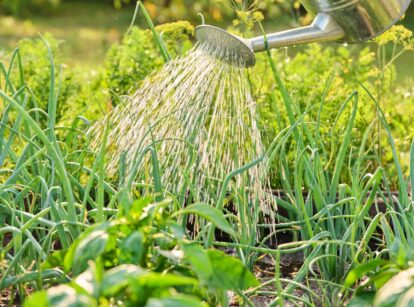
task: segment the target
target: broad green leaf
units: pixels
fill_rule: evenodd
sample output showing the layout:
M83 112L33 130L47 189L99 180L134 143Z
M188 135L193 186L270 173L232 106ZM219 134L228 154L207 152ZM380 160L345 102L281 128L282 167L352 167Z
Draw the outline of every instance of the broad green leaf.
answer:
M174 265L180 265L181 262L184 257L184 254L182 250L162 250L160 249L156 252L160 255L166 258Z
M48 306L62 306L81 307L85 306L86 307L92 306L96 306L95 302L92 299L85 295L77 293L75 289L69 286L65 285L59 285L61 286L54 287L47 290Z
M372 307L373 301L375 296L375 292L363 292L359 293L353 298L351 300L348 304L347 307Z
M249 288L258 286L259 283L251 272L243 265L241 261L235 258L225 254L224 252L216 250L208 250L207 253L209 259L213 270L215 284L215 288L220 288L226 290L244 290Z
M73 274L77 275L82 272L87 268L87 261L96 259L105 249L106 244L108 240L108 235L106 232L109 226L108 222L88 229L79 237L75 241L70 247L67 252L64 259L64 268L67 273L73 269Z
M67 252L67 250L59 250L54 252L49 256L48 256L45 262L41 264L41 268L43 271L47 269L50 269L58 267L62 267L64 263L64 259Z
M94 267L90 266L87 270L75 278L73 286L77 289L79 290L81 289L85 292L90 295L94 295L96 289L98 285L97 286L96 280L94 275L95 269Z
M35 294L25 301L24 307L36 307L59 306L82 307L92 307L96 306L95 301L91 298L85 295L77 293L75 289L67 285L59 285L61 286L52 287L46 291L42 291Z
M102 230L96 230L83 240L79 244L76 249L73 260L73 266L72 271L75 276L82 272L87 268L89 260L94 260L100 256L105 250L106 244L108 241L109 236L108 233Z
M101 286L101 291L104 296L114 296L128 286L129 282L130 282L131 278L135 278L139 276L144 273L144 270L137 266L133 265L121 265L110 270L105 273Z
M197 285L198 283L196 279L184 276L171 274L166 274L154 273L150 272L152 273L147 273L140 276L138 278L139 283L146 287L155 288L166 288L178 286L184 286Z
M186 232L183 226L172 219L167 222L168 223L168 227L171 233L172 234L177 238L185 238L186 236Z
M357 267L349 272L345 279L344 284L344 288L348 288L352 286L361 278L365 276L372 271L382 264L384 263L384 261L376 259L368 262L362 265Z
M414 287L410 287L405 293L400 296L397 302L397 306L412 307L414 307Z
M121 249L122 253L120 254L120 258L123 263L129 263L142 264L145 254L144 237L143 233L139 232L140 231L135 231L122 241L121 245Z
M147 291L151 288L156 289L167 288L179 286L192 286L198 284L197 280L192 278L178 275L168 274L163 274L150 272L146 272L138 266L132 265L122 265L108 271L105 275L101 287L102 294L106 296L115 296L125 291L128 286L141 287Z
M194 214L204 218L209 221L213 223L216 227L229 234L235 237L235 233L233 229L225 218L222 212L215 208L214 208L207 204L203 204L199 203L200 204L195 204L191 205L180 211L176 212L173 216L181 214Z
M382 288L378 290L374 300L374 306L382 307L389 306L395 306L398 299L401 294L409 289L414 287L414 267L409 269L401 272L389 280Z
M23 305L23 307L47 307L48 305L47 293L44 289L43 291L37 292L31 296L27 299L25 301Z
M370 278L370 284L373 284L377 290L378 289L385 285L393 276L394 276L398 274L401 270L394 266L391 266L387 267L381 267L380 271Z
M190 244L185 244L183 248L186 258L190 263L195 273L203 283L213 288L227 290L243 290L252 287L258 286L259 284L253 274L243 265L241 261L233 257L227 255L223 252L216 250L210 250L206 251L200 246L194 243Z
M213 268L210 262L210 260L205 250L199 245L195 243L191 243L189 244L184 244L182 247L186 258L190 263L192 268L200 280L205 284L209 284L212 282L213 274Z
M150 299L146 305L146 307L205 307L208 305L203 303L199 300L193 297L180 295L180 296L169 297L160 299Z
M125 214L128 218L131 218L135 220L139 220L140 219L145 207L146 207L154 201L153 197L143 197L133 202L132 206L129 209Z

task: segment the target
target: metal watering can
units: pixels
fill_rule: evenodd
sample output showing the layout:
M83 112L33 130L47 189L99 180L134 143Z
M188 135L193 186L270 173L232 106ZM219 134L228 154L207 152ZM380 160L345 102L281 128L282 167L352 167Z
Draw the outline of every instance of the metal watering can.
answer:
M316 18L310 26L303 27L266 35L269 49L315 42L338 41L353 43L363 42L379 35L386 31L402 18L410 4L411 0L299 0L308 12ZM196 27L196 39L201 42L207 42L213 46L223 50L230 54L239 56L247 67L255 65L255 53L265 51L266 45L264 36L248 39L241 38L217 27L206 25Z

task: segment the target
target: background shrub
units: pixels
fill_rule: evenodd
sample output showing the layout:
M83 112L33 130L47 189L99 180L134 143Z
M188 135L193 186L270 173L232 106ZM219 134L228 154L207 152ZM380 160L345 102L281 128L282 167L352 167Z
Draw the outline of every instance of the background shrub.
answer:
M98 119L115 104L119 95L130 94L138 88L141 81L146 78L149 74L163 65L164 61L155 44L150 30L143 30L137 27L133 27L120 44L114 44L106 56L105 69L86 71L81 67L71 67L64 65L60 51L61 42L50 34L44 36L50 49L55 65L55 88L58 95L58 101L56 119L59 124L68 125L76 116L80 115L92 121ZM26 84L37 100L32 102L42 110L47 111L50 89L50 58L48 54L48 47L40 37L34 38L25 38L19 41L18 45L22 60ZM185 21L162 25L155 28L161 35L172 57L183 54L193 46L191 40L194 34L194 28L190 23ZM13 78L18 78L17 65L14 69ZM44 117L42 123L46 122Z
M5 13L15 15L13 16L21 17L41 11L49 10L58 6L61 0L0 0L0 6L4 11Z
M36 106L44 110L47 110L48 103L51 84L51 78L50 58L48 52L48 48L45 42L40 38L26 38L19 41L18 45L22 60L24 74L26 78L26 84L33 93L36 98ZM45 38L49 47L55 63L55 89L58 94L58 102L56 118L58 122L63 114L68 98L76 94L80 89L80 84L75 80L73 71L63 64L61 55L59 51L60 42L51 35L46 33ZM16 79L19 73L14 73Z
M133 27L129 33L125 35L121 43L113 45L107 55L105 62L105 86L115 95L113 96L128 94L137 89L141 81L147 77L150 73L163 65L164 61L155 43L150 30L143 30L137 27ZM157 32L161 34L164 42L172 57L183 54L191 48L192 44L190 40L194 34L194 28L187 20L173 23L161 25L156 28Z
M76 116L81 116L92 122L102 118L105 111L112 108L110 96L107 89L104 86L104 69L90 71L86 73L76 68L75 73L82 81L82 86L77 85L76 92L67 98L66 103L63 104L61 109L62 111L59 120L59 124L68 126Z

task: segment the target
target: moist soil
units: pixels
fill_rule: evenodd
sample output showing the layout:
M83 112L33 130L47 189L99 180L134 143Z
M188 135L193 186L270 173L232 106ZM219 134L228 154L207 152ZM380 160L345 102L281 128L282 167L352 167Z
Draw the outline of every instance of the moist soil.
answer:
M6 289L0 290L1 291L0 296L0 307L7 307L11 306L16 307L22 306L22 302L19 295L17 290L14 288L12 289ZM27 296L31 295L34 291L34 289L27 287L25 290L25 295ZM13 303L9 303L13 297Z
M281 255L280 264L280 270L281 278L293 280L298 271L304 262L304 256L302 252L294 253L293 254ZM263 284L271 280L275 277L275 265L274 260L270 255L261 256L254 267L254 274L258 281ZM254 306L263 307L268 306L276 299L276 295L258 294L250 297L250 300L253 302ZM230 306L243 306L243 305L234 293L230 293L229 296ZM261 288L260 291L276 293L275 284L271 284ZM306 286L310 288L317 293L321 292L318 285L316 283L312 283ZM296 289L292 294L298 297L303 297L306 293L300 289ZM296 305L288 301L284 301L283 306L292 307ZM235 255L235 250L233 250L233 255ZM301 302L296 302L301 306ZM225 251L228 253L231 251L227 250Z

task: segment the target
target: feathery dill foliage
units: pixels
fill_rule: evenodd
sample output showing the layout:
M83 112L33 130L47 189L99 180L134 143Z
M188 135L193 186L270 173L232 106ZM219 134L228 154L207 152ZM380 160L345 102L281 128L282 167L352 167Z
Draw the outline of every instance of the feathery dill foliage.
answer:
M109 123L111 130L108 138L107 149L110 159L107 166L108 174L116 176L121 160L125 163L126 174L138 172L138 180L144 181L145 175L152 166L153 157L148 155L144 163L135 166L134 163L151 148L159 161L162 181L168 192L182 194L191 191L191 200L208 202L218 197L223 179L234 170L263 157L265 152L257 123L256 105L251 95L248 81L242 59L206 44L197 46L185 56L171 61L159 71L150 76L132 97L128 97L104 119L96 124L88 133L94 149L100 148L105 126ZM268 207L270 203L270 198L265 191L268 187L266 179L266 158L261 163L249 169L244 175L236 176L230 186L233 191L247 187L251 188L250 199L259 200Z
M233 25L237 27L242 27L238 29L244 31L242 32L250 31L254 26L256 24L265 18L260 10L259 0L230 0L229 3L231 8L236 14L237 18L233 20Z
M259 1L257 0L231 0L230 3L231 7L236 11L253 11L257 9L258 7Z

